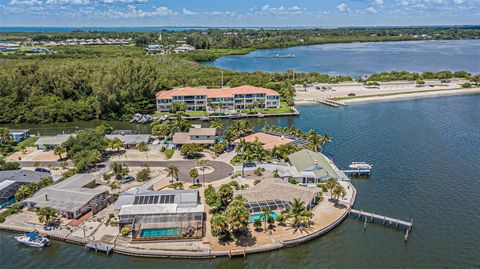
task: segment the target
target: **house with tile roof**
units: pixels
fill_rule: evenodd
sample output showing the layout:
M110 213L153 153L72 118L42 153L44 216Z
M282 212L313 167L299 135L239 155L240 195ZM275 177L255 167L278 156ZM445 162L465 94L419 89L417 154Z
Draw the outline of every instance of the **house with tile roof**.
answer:
M187 111L204 111L210 106L223 106L226 110L242 109L246 109L252 106L258 108L280 108L280 95L275 91L271 89L245 85L240 87L228 88L220 88L212 89L187 87L158 92L156 96L157 110L161 112L165 112L169 111L173 102L185 102L187 105Z

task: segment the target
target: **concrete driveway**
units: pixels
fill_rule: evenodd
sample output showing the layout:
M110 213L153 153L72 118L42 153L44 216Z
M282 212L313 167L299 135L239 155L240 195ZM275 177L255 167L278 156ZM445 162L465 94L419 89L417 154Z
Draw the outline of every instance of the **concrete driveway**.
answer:
M164 161L125 160L117 161L128 166L138 166L161 167L166 167L172 165L177 167L179 171L179 181L190 182L194 180L188 175L190 170L198 164L193 160ZM207 166L213 167L214 171L213 172L205 175L205 182L210 182L226 178L233 173L233 168L231 165L224 162L209 160ZM199 171L199 178L201 182L203 179L202 173L203 172Z

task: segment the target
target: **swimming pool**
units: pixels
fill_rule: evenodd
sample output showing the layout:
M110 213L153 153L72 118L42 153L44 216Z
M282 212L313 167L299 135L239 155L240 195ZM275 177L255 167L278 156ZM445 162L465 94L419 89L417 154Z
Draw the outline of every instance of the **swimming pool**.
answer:
M180 230L179 232L179 228L159 228L155 229L145 229L141 230L140 235L140 237L148 238L151 237L174 237L179 236Z
M264 222L265 218L263 213L254 213L256 214L251 214L249 218L249 222L252 223L257 219L259 219ZM276 212L269 212L269 215L274 218L272 219L277 219L278 215Z

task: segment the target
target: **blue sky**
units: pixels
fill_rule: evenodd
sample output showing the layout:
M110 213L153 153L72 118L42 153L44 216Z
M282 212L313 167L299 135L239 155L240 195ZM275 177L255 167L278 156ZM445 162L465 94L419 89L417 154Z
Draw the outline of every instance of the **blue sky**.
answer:
M77 27L86 26L328 26L417 25L480 24L480 0L292 0L171 0L167 1L159 0L0 0L0 26L73 26Z

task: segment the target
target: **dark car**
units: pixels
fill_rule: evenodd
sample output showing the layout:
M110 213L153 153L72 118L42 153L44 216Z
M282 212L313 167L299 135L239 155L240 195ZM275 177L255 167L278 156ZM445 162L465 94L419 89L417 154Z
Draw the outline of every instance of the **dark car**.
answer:
M243 162L243 167L256 167L256 164L252 162L245 162L244 164Z
M124 177L118 181L123 184L126 183L136 180L135 179L133 176L126 176Z
M40 167L37 167L35 170L35 171L40 172L50 173L52 172L48 169Z
M357 95L354 93L350 93L349 92L348 96L352 97Z

